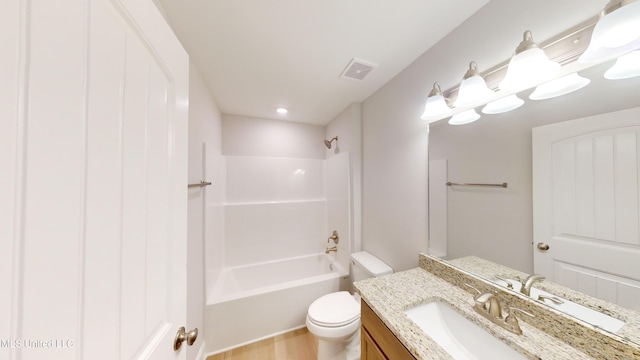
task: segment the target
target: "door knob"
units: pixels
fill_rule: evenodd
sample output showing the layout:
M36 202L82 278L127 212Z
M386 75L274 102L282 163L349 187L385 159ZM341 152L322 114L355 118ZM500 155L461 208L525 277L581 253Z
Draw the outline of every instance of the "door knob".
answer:
M548 244L540 242L537 244L537 248L542 251L546 251L550 248Z
M180 327L176 335L174 342L174 351L179 350L183 342L186 341L188 346L193 345L197 337L199 329L195 328L188 332L187 333L185 327Z

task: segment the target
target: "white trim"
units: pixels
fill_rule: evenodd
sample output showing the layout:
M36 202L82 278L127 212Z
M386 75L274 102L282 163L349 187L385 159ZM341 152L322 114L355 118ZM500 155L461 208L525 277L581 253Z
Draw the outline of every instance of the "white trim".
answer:
M229 347L221 349L217 351L208 353L205 356L205 358L211 356L226 352L235 349L248 345L280 335L297 330L301 329L306 327L306 325L302 325L296 327L285 330L278 332L245 342Z

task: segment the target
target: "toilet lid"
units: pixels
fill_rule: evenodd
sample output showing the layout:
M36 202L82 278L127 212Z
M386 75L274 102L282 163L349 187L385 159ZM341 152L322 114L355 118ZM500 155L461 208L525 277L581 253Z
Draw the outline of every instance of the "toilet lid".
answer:
M311 321L319 326L332 327L339 327L353 322L359 319L360 315L360 308L358 304L349 292L344 291L332 293L323 296L314 301L310 306L308 310L308 316Z

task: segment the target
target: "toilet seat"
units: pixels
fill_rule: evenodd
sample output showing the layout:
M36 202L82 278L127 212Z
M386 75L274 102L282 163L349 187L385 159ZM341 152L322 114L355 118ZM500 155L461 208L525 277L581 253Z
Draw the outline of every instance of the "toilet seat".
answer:
M344 326L359 320L360 316L360 309L359 305L349 292L344 291L332 293L323 296L314 301L309 307L308 312L308 319L313 323L319 326L328 327L339 327Z

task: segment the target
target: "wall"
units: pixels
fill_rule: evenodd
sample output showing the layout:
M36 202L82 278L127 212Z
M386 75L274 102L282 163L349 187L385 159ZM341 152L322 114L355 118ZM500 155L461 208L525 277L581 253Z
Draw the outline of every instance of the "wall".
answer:
M262 119L242 116L228 115L224 114L222 118L222 131L224 135L222 142L222 154L234 156L254 156L317 159L324 159L324 127L315 125L303 124L283 121Z
M224 267L231 267L276 260L315 253L323 252L327 225L326 204L324 189L324 160L313 159L280 158L266 157L226 156L227 193L225 202Z
M357 179L360 178L359 164L360 152L360 104L353 104L346 108L332 123L329 130L321 126L239 116L223 115L223 149L225 160L225 176L228 183L225 201L224 267L235 266L320 252L327 246L326 240L334 229L339 231L341 241L339 245L340 255L348 254L353 236L354 212L349 170L351 159L355 158ZM325 147L323 141L337 135L339 139L330 150ZM348 256L344 255L340 262L348 266ZM324 135L329 132L333 133L330 137ZM352 158L351 150L356 153Z
M440 81L443 90L458 84L468 67L469 62L475 60L482 71L508 59L522 38L523 30L532 30L535 39L546 39L598 13L603 5L601 1L572 1L554 2L548 0L537 2L495 0L490 2L424 54L375 93L364 101L362 109L363 119L363 248L384 260L397 271L417 266L417 252L428 250L427 226L427 157L428 139L427 124L420 120L426 98L435 81ZM510 254L516 263L530 261L531 251ZM587 7L593 11L576 12L571 10L577 6L583 9ZM466 237L481 241L472 233L467 233ZM493 247L501 247L501 243L492 243Z
M338 135L338 141L334 143L331 149L325 149L326 160L342 154L349 153L350 173L351 192L350 194L352 207L350 219L351 229L350 227L351 237L353 242L351 247L352 251L359 251L362 246L362 176L362 116L361 103L352 103L333 119L325 128L325 139L329 140Z
M213 182L213 186L206 188L191 188L188 192L188 241L187 246L188 268L187 287L188 291L187 308L187 329L198 327L200 331L204 331L204 271L205 237L209 252L213 257L221 255L220 247L222 242L220 228L222 212L216 210L215 201L208 200L209 205L206 210L208 227L204 232L203 223L205 208L205 193L210 197L221 190L217 177L203 176L203 162L204 158L203 143L207 143L209 154L219 153L221 146L221 114L211 96L195 66L191 63L190 68L189 90L190 94L189 107L189 151L188 178L189 183L197 183L204 179ZM199 336L195 344L187 349L187 359L195 359L197 351L202 347L203 336ZM211 264L222 264L214 259ZM215 160L209 156L208 160Z
M378 257L388 264L397 272L418 266L418 252L427 252L427 153L428 137L427 126L419 117L419 105L422 101L420 86L409 80L415 79L414 75L403 72L363 103L363 182L362 219L363 223L362 238L363 249Z
M493 121L478 122L456 127L445 124L439 124L431 127L430 160L446 159L448 164L448 181L464 183L497 183L508 182L508 188L475 188L451 187L446 189L448 210L447 226L448 238L448 258L455 258L471 255L475 255L528 273L532 272L531 244L532 240L531 169L531 121L521 117L518 121L510 121L504 116ZM478 240L491 239L490 243ZM509 135L503 136L506 131Z

